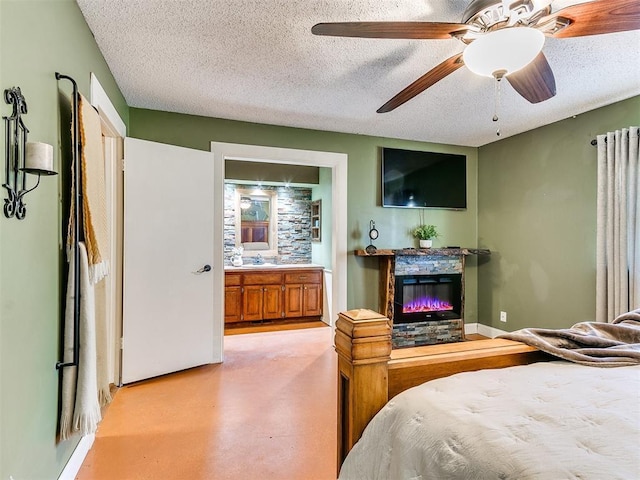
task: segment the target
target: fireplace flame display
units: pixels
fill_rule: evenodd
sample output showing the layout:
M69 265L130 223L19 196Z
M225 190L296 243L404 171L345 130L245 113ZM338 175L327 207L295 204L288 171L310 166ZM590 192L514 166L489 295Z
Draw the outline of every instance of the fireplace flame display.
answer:
M450 311L454 308L452 304L439 298L427 297L422 297L413 300L402 306L402 313L415 313L439 311Z
M393 322L398 325L440 319L461 318L462 306L462 275L453 273L448 274L423 274L397 275L395 281Z

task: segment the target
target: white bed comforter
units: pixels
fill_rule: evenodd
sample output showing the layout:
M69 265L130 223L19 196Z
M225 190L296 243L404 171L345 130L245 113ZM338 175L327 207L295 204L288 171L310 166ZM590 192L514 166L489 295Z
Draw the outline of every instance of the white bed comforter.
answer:
M524 366L465 373L432 381L406 391L392 399L368 425L361 439L349 454L341 470L339 480L428 480L517 480L533 479L540 480L580 479L585 480L640 479L640 366L612 368L596 368L565 362L546 362Z

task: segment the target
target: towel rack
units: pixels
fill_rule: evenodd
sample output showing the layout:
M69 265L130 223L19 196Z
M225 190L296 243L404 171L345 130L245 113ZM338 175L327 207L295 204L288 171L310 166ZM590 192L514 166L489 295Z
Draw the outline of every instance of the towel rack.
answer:
M72 249L74 261L74 304L73 308L74 334L74 341L73 360L70 362L58 361L56 364L56 369L60 369L71 366L77 366L79 358L79 344L80 292L80 272L79 251L81 210L81 188L82 184L80 174L80 157L79 120L79 96L77 82L69 76L55 72L55 76L57 80L66 80L70 81L73 87L72 100L73 143L72 158L75 185L73 202L74 202L73 234L74 238ZM64 350L64 333L63 335L63 352ZM64 323L61 331L65 331Z

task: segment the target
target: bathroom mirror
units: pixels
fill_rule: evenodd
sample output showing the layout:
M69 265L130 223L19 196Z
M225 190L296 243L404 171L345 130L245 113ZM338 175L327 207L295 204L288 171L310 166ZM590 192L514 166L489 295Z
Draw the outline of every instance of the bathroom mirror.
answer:
M235 194L235 236L236 247L242 246L244 250L243 256L262 256L274 257L278 255L277 238L278 219L277 194L276 190L264 190L256 189L252 190L237 188Z

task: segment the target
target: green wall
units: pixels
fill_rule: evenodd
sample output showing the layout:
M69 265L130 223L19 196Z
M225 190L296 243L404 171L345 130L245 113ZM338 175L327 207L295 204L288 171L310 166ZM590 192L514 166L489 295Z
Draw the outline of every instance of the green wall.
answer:
M368 227L370 219L374 219L381 236L375 244L379 248L399 248L418 245L409 233L409 228L419 223L418 209L380 208L380 147L384 146L408 149L467 154L469 195L467 211L427 210L426 221L437 225L443 233L436 245L460 245L475 248L477 239L477 149L473 148L340 133L301 129L234 121L141 109L130 108L130 135L137 138L209 151L211 141L258 145L344 153L348 154L348 189L347 204L348 250L363 248L368 244ZM347 267L348 283L347 300L348 308L363 308L378 309L378 259L357 257L349 254ZM467 278L467 298L465 306L466 317L469 322L477 322L477 288L476 259L472 258L468 263Z
M640 96L630 99L484 146L479 149L478 189L479 193L479 247L492 249L492 256L479 266L479 322L508 331L526 327L566 328L578 321L595 321L596 194L596 148L589 143L600 133L640 124ZM508 312L507 324L498 321L500 310Z
M26 196L27 214L23 221L0 217L0 479L56 479L78 442L76 438L57 444L56 427L58 412L58 373L55 368L59 353L63 258L62 251L62 185L68 182L67 168L63 168L59 176L43 178L38 188ZM28 139L54 144L54 165L59 171L69 160L61 161L61 137L69 137L70 126L59 119L65 116L60 107L58 84L54 76L55 70L76 78L81 93L89 97L89 72L95 72L124 120L128 123L128 108L112 77L74 0L36 1L0 1L0 87L4 89L19 85L27 103L28 112L23 118L30 131ZM68 98L71 90L69 82L59 82L64 97ZM10 106L1 101L2 116L10 114ZM0 140L4 153L4 134ZM4 183L4 159L1 174ZM29 178L29 185L33 185L35 178Z
M443 234L436 245L453 244L491 248L492 256L468 261L466 320L477 321L509 330L531 325L561 327L593 318L595 278L595 149L588 143L596 134L640 122L640 101L638 97L511 138L505 139L479 149L248 123L128 108L74 0L0 0L0 88L20 86L29 106L25 119L31 139L53 144L59 176L43 179L39 188L26 197L28 212L24 222L0 217L0 479L56 479L79 439L56 443L59 376L54 367L59 355L64 263L62 237L64 185L68 184L68 145L60 141L70 131L59 99L68 97L68 84L63 81L61 94L53 74L56 70L76 78L82 94L89 96L89 72L95 72L134 137L205 150L213 140L217 141L348 153L348 250L366 247L369 219L375 220L381 236L375 243L381 249L416 245L407 230L418 223L418 210L380 208L380 146L465 154L468 158L469 208L463 212L428 210L426 220L439 226ZM377 308L378 260L348 256L348 307ZM508 324L497 322L498 310L508 311ZM2 116L9 112L8 105L2 104ZM0 149L4 150L4 136L0 136Z
M319 169L319 185L312 188L312 201L321 200L321 207L320 211L321 219L321 237L319 242L312 242L312 261L317 264L322 265L327 269L331 270L332 254L332 210L333 206L332 199L332 169L323 167Z

